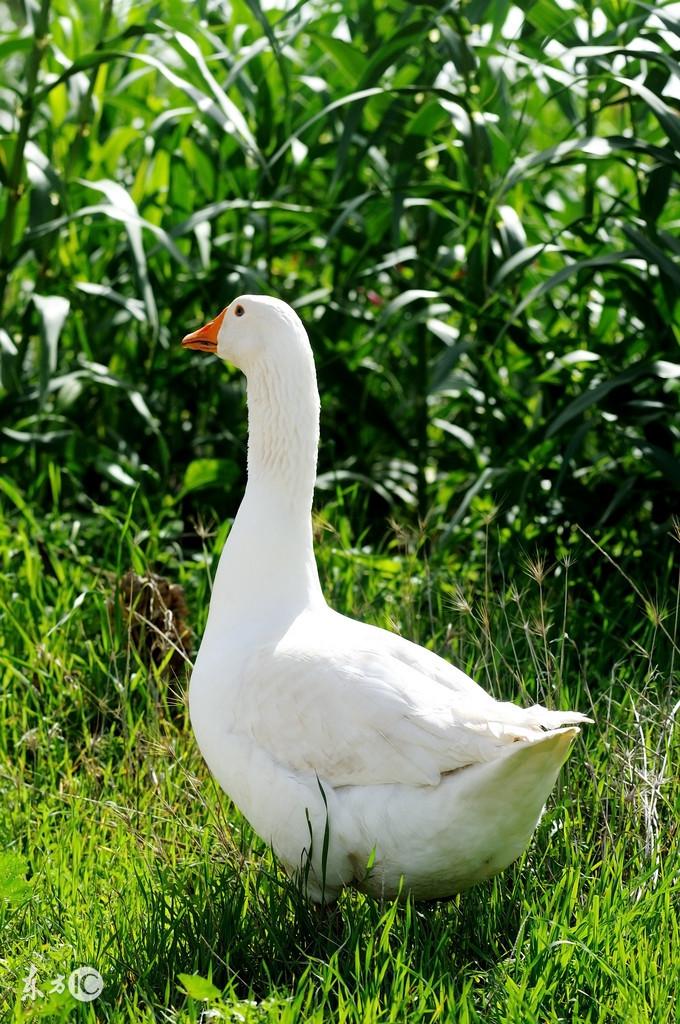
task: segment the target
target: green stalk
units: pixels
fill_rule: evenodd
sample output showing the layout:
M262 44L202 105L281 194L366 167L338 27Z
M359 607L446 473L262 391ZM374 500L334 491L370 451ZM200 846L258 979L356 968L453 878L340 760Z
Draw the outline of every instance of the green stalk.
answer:
M2 309L11 267L11 257L18 204L24 192L23 178L24 152L35 110L34 97L40 64L48 41L47 33L50 5L50 0L41 0L41 6L35 23L34 42L27 59L25 73L26 87L19 111L19 127L8 176L8 195L0 240L0 311Z
M584 177L584 187L583 212L586 229L590 234L590 239L594 238L593 222L595 209L595 174L591 161L586 159ZM587 72L586 95L585 101L586 105L584 124L586 137L590 138L594 136L596 128L596 119L594 104L596 97L592 75L590 62L586 62ZM581 328L584 344L590 336L590 317L587 303L584 298L581 313ZM591 46L593 42L593 9L592 0L586 0L584 7L588 25L588 42Z
M415 408L415 420L417 505L418 516L421 523L425 522L428 509L426 470L429 449L428 432L429 412L428 408L430 349L430 337L426 323L421 320L416 327ZM425 276L423 258L418 262L417 287L423 287ZM422 241L418 245L418 250L422 253Z
M585 133L587 137L593 137L596 127L596 117L594 107L596 96L596 91L591 73L591 65L587 63L588 72L586 87ZM591 163L587 160L585 168L584 197L584 214L589 225L592 225L595 203L594 173ZM587 0L584 6L588 25L588 44L593 46L593 9L592 0Z
M81 154L83 142L91 126L92 99L98 75L101 69L102 65L96 66L90 76L87 90L81 102L79 114L79 125L77 134L73 144L69 151L65 166L66 168L64 177L67 181L70 177L71 169L76 164ZM99 33L97 42L94 48L96 52L101 49L107 33L112 14L113 0L105 0L101 16Z

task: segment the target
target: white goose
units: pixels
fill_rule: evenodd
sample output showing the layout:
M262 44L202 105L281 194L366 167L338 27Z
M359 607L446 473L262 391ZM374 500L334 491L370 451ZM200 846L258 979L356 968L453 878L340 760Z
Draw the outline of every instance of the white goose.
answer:
M182 346L215 353L246 373L249 417L248 480L245 494L218 565L207 624L189 687L190 716L198 745L213 775L292 875L302 870L309 896L316 902L332 902L347 884L379 897L409 891L417 898L446 897L500 871L520 855L527 844L575 736L584 715L498 702L463 672L431 652L392 633L345 617L329 608L322 593L314 555L311 516L319 432L319 398L312 352L302 321L285 302L265 296L241 295L205 327L184 337Z

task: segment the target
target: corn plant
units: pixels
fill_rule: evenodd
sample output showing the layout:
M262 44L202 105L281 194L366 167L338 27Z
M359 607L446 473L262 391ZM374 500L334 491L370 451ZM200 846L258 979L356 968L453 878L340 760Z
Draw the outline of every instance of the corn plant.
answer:
M150 496L172 492L188 512L207 502L224 515L240 487L245 404L240 380L178 350L178 338L243 290L275 292L294 304L308 324L319 367L324 410L320 489L356 482L368 491L368 523L392 513L437 519L445 536L491 495L525 534L575 523L655 530L669 519L680 483L678 454L679 314L677 44L680 31L673 7L637 2L410 3L310 2L281 8L240 0L230 4L163 2L129 5L17 0L5 8L2 56L0 175L1 410L4 473L39 501L111 500L138 485Z

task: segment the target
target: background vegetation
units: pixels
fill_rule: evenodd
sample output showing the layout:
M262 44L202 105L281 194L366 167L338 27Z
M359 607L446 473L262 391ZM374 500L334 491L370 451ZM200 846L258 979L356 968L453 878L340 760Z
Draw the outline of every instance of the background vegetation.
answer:
M678 1017L672 950L678 945L677 772L677 543L680 243L677 5L634 2L307 2L295 4L11 0L0 7L0 767L0 1014L111 1021L198 1020L202 1005L252 1020L673 1021ZM180 350L178 340L244 290L277 293L295 305L309 327L324 402L317 502L320 564L328 596L340 610L395 628L456 660L499 696L592 708L595 718L527 857L501 878L440 908L377 907L349 893L335 915L319 922L285 883L236 812L211 786L191 739L182 698L188 663L204 623L212 572L245 482L245 392L236 372ZM31 962L48 978L87 961L100 967L108 987L90 1009L58 996L33 1004L20 997ZM188 978L212 975L223 996Z
M143 484L145 494L160 499L206 488L220 515L232 510L243 485L243 383L178 350L178 338L242 291L274 291L295 304L310 326L324 398L321 487L354 477L374 493L369 520L381 523L391 505L433 515L441 528L462 521L473 495L492 487L524 536L532 525L635 523L645 537L668 521L680 481L678 453L678 160L676 25L673 15L639 2L581 6L570 2L436 4L300 3L283 13L250 4L45 3L10 8L17 30L3 38L2 251L2 402L5 473L42 505L53 499L48 465L56 465L62 501L71 506Z

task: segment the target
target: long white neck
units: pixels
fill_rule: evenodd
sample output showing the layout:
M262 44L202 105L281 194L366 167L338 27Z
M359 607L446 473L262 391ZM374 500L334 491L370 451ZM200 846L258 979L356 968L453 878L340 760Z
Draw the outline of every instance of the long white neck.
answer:
M284 629L302 610L324 604L313 549L311 512L316 471L319 430L319 398L311 349L305 336L305 345L296 350L290 362L258 361L247 372L248 418L248 480L245 494L219 562L211 600L210 619L222 629L245 628L261 631Z

